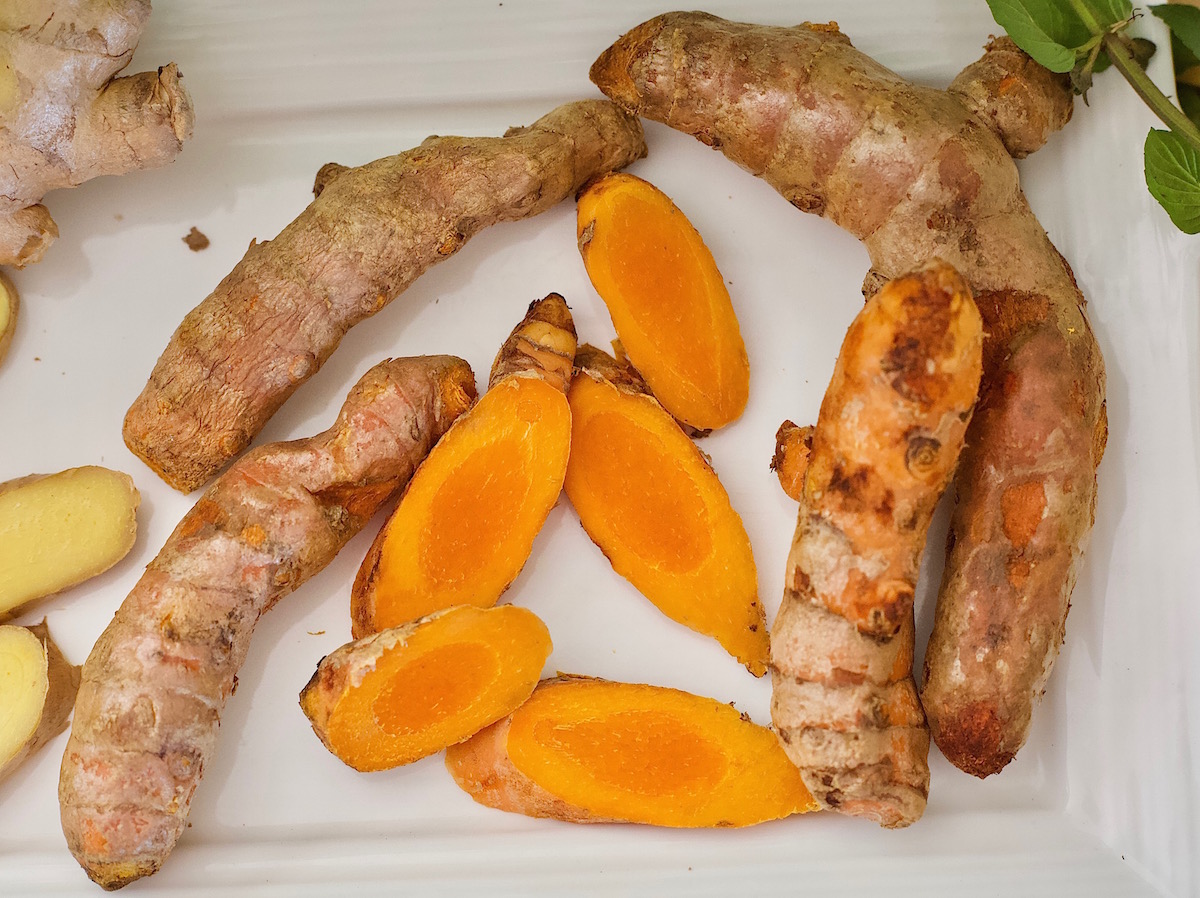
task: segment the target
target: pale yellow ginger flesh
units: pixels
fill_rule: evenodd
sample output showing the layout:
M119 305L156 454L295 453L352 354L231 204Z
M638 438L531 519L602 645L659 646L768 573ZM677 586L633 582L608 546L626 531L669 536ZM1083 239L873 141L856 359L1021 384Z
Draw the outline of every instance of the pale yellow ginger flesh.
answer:
M19 765L50 740L65 730L80 682L79 668L68 663L51 638L44 622L32 627L9 625L0 626L0 782L12 774Z
M99 466L85 466L50 475L36 475L0 485L0 618L30 602L61 591L106 571L123 558L133 546L136 535L136 512L141 498L129 476Z
M17 291L10 281L0 272L0 363L5 358L11 343L17 320L19 308L19 299Z

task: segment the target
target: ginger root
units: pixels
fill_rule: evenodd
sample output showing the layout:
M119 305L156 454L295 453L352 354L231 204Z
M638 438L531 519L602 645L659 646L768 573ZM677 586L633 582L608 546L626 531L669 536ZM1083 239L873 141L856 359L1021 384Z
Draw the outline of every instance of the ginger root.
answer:
M117 888L158 869L184 831L192 798L215 746L220 712L234 688L258 619L279 600L326 566L338 551L409 478L422 457L474 397L474 377L467 363L450 356L388 360L368 371L352 389L333 427L309 439L264 445L245 455L208 489L179 524L97 642L85 664L72 732L63 760L59 789L62 823L68 846L89 876L106 888Z
M128 475L97 466L85 466L50 475L35 475L0 484L0 620L30 602L62 591L106 571L126 556L134 544L137 528L136 513L141 497Z
M575 677L561 677L541 683L528 701L509 716L446 752L446 766L459 786L481 804L508 811L578 823L622 821L673 827L742 827L817 809L816 805L771 731L754 723L727 704L668 688Z
M595 347L584 345L577 355L577 373L568 396L572 415L571 449L564 486L585 530L615 569L669 617L697 632L713 637L757 677L766 673L768 638L763 607L758 599L756 569L747 532L713 469L674 419L650 394L636 373Z
M0 625L0 782L13 773L17 767L45 744L66 729L80 681L80 668L67 662L50 635L45 621L30 627Z
M0 10L0 157L6 164L0 167L0 265L24 266L39 261L59 231L41 200L50 189L77 186L91 178L162 166L173 160L193 130L192 104L174 64L132 76L116 77L130 62L152 9L149 0L107 0L103 2L59 2L55 0L6 0Z
M694 431L705 432L724 426L741 416L749 397L749 365L737 318L724 280L704 240L674 203L653 185L628 173L614 173L594 181L578 198L577 227L578 243L590 280L607 307L624 352L666 410Z
M254 245L211 295L185 317L124 420L124 437L129 448L177 490L197 489L246 446L281 404L325 362L348 329L383 308L430 266L454 254L474 234L495 222L532 217L572 195L592 177L627 165L646 153L640 123L604 100L590 100L562 105L526 128L511 129L503 138L434 137L412 150L353 169L327 166L320 174L318 198L274 240Z
M20 305L18 293L13 283L0 271L0 363L2 363L10 347L16 327Z
M550 636L540 618L525 609L509 605L488 609L460 605L347 644L324 658L300 696L300 704L322 743L345 764L359 771L385 770L418 760L464 740L517 709L534 691L551 650Z
M571 418L566 396L576 349L576 335L570 313L562 296L552 294L532 304L524 320L515 328L494 361L488 393L450 429L419 468L399 505L377 535L356 577L351 596L351 614L355 639L461 603L490 608L516 577L530 555L534 541L561 493L570 450Z
M976 397L981 373L982 324L966 283L949 265L938 262L888 283L866 303L848 331L814 429L802 481L798 518L787 569L783 602L772 633L772 718L787 753L822 806L894 827L909 825L922 815L928 792L928 734L913 678L913 596L928 527L938 501L953 474ZM798 428L782 444L782 467L796 467L786 456L806 442Z
M970 284L987 332L982 392L956 482L957 503L933 636L927 653L922 698L938 746L953 763L980 776L1001 770L1026 739L1033 704L1042 693L1062 639L1070 595L1093 521L1097 468L1106 440L1104 365L1070 266L1053 247L1022 194L1013 158L1035 151L1070 118L1072 106L1070 79L1042 70L1005 38L991 41L983 58L965 69L944 92L908 82L853 48L836 26L767 27L729 22L707 14L678 12L661 15L634 28L600 56L591 69L592 80L623 108L691 134L766 181L798 208L827 217L864 241L873 265L866 289L936 257L951 263Z

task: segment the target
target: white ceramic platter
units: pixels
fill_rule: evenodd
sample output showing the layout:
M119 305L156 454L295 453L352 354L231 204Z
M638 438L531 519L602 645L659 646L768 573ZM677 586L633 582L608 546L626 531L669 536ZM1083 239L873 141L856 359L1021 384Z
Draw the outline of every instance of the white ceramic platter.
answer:
M223 722L218 753L196 797L187 834L160 874L128 888L129 895L329 895L368 892L540 894L707 893L846 895L1187 895L1200 888L1200 774L1192 744L1200 745L1200 602L1200 378L1197 365L1200 243L1177 235L1141 185L1140 147L1149 116L1115 73L1104 75L1066 130L1021 167L1030 201L1080 279L1108 366L1110 433L1094 539L1075 594L1065 647L1026 748L1002 775L980 783L934 756L930 809L921 823L897 834L831 815L810 815L744 831L690 832L535 821L479 807L453 785L438 758L370 777L349 771L315 740L295 700L319 658L349 638L348 587L373 533L362 533L329 568L265 617ZM430 133L492 134L534 119L560 101L596 94L585 76L589 63L616 35L664 8L623 2L312 0L159 0L133 69L179 62L199 112L195 138L169 169L96 182L48 198L63 235L42 264L14 275L25 301L19 331L0 376L0 479L98 462L131 472L143 494L138 542L128 559L103 577L32 608L20 621L48 620L70 659L80 660L192 500L172 492L122 446L119 423L177 323L237 261L252 238L271 238L308 203L313 176L323 162L359 163L412 146ZM766 467L780 420L813 421L844 330L859 306L866 252L829 223L797 212L767 187L690 138L650 125L650 156L632 169L671 194L705 236L729 282L753 363L752 398L744 418L704 443L746 524L758 559L761 595L773 617L795 514ZM481 373L529 301L556 289L573 305L581 337L602 344L612 330L577 257L571 203L536 219L490 229L347 338L336 355L272 420L259 442L309 434L328 426L352 382L381 357L438 352L461 354ZM544 617L556 646L548 668L680 687L729 701L766 724L769 684L752 678L713 643L668 622L611 570L562 501L508 597ZM726 17L782 24L836 18L858 46L902 73L939 86L975 57L994 27L983 0L764 0L710 5ZM0 789L0 896L98 894L68 854L59 829L55 785L64 736ZM938 561L928 566L919 615L923 640L930 624ZM195 254L180 239L195 225L213 241Z

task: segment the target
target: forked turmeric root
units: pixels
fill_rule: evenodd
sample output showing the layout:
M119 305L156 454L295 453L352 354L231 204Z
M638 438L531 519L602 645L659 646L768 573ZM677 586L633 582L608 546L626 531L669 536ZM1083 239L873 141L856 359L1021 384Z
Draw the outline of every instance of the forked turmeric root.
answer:
M753 723L729 705L672 689L575 677L563 677L543 682L516 712L446 752L446 765L456 782L479 803L507 811L577 823L623 821L674 827L741 827L816 809L815 803L771 732Z
M937 263L887 283L864 307L849 329L809 441L803 428L782 428L776 458L779 469L798 468L787 456L810 448L801 483L800 508L785 580L784 599L772 633L773 720L785 749L821 805L892 827L909 825L922 815L927 797L929 736L913 677L913 595L929 523L937 503L953 473L976 398L981 372L982 321L965 282L947 264Z
M1104 366L1071 268L1051 243L1022 194L1014 159L1034 152L1071 117L1071 80L1038 66L1006 37L991 41L983 57L963 70L944 92L909 82L863 54L834 26L771 27L733 22L700 12L671 12L638 25L604 52L590 69L593 82L625 109L689 133L768 182L793 206L828 218L864 241L873 265L867 289L936 257L951 263L969 283L987 329L984 384L955 487L958 500L921 696L938 745L953 763L981 777L1001 770L1026 739L1033 705L1042 694L1060 644L1070 597L1093 520L1098 466L1106 441Z
M711 636L758 677L766 672L768 640L764 611L758 599L756 569L747 532L713 469L674 419L651 395L636 373L595 347L584 345L576 356L578 371L569 394L572 419L571 453L564 486L585 530L619 572L669 617L700 633Z
M452 605L492 606L525 565L535 538L561 493L571 441L570 411L565 394L571 375L577 341L570 313L562 296L552 294L534 304L503 346L492 369L489 391L442 439L417 471L399 505L377 535L356 577L351 596L352 627L355 638L400 625Z
M593 182L578 198L577 239L590 280L606 305L626 355L664 407L685 425L702 432L725 426L741 415L749 396L749 362L726 284L701 236L669 198L650 183L627 173L612 173Z
M300 695L300 704L318 736L330 751L349 766L361 771L383 770L413 762L466 739L515 710L533 692L552 647L548 630L538 617L524 608L507 605L492 609L458 606L345 645L324 658Z

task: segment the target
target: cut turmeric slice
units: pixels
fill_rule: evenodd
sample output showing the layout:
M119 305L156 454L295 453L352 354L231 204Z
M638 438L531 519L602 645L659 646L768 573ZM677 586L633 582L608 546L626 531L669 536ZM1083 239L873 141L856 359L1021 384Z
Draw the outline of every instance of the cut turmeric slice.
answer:
M491 607L523 568L535 539L561 492L571 440L570 410L564 393L570 382L577 338L563 297L553 294L535 303L501 349L492 371L490 388L474 408L455 423L418 469L396 510L378 534L357 575L351 597L352 632L356 639L457 604Z
M701 236L669 198L650 183L628 174L613 174L593 182L578 199L577 238L588 275L606 305L626 354L665 408L686 425L701 431L719 428L741 416L749 395L749 361L726 284Z
M741 827L816 809L815 803L772 732L750 721L729 705L674 689L575 677L562 677L540 683L530 699L511 715L447 751L446 764L455 781L479 803L499 809L572 822L624 821L675 827Z
M388 769L415 761L463 740L515 710L533 692L552 647L549 633L539 617L523 608L507 605L491 609L457 606L403 626L389 629L345 645L324 658L300 695L300 703L318 737L335 756L354 769L367 772Z
M671 618L700 633L711 636L758 677L766 672L769 639L763 609L757 596L757 575L749 539L713 469L671 416L646 392L634 373L597 348L584 345L576 356L579 369L569 393L572 421L571 453L564 486L586 532L608 557L614 569Z

